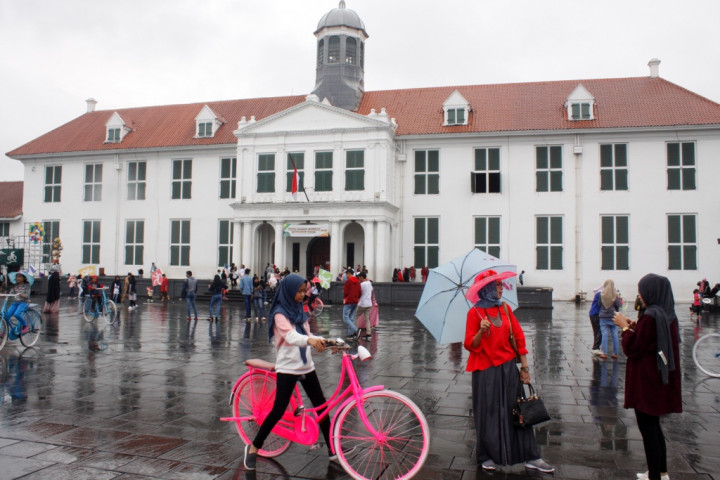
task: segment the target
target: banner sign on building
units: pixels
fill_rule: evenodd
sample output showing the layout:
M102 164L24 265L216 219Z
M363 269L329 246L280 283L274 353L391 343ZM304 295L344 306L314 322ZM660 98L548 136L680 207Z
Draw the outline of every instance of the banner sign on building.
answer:
M325 237L329 236L328 224L287 224L283 224L283 232L285 237Z
M22 266L24 261L24 249L0 249L0 265L13 266Z

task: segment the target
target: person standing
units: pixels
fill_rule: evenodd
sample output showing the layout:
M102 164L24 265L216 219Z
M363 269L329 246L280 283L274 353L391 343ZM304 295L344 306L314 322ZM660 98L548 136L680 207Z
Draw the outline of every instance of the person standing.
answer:
M240 280L240 289L243 296L244 301L245 305L245 319L247 323L251 320L252 308L253 282L253 278L250 276L251 270L250 268L246 268L242 277Z
M70 273L68 276L67 284L68 282L69 292L68 297L69 299L73 299L77 298L77 277L74 273Z
M224 284L219 274L215 274L213 281L209 286L209 288L211 295L211 300L209 306L209 316L208 321L213 322L211 321L219 322L220 318L220 310L222 302ZM215 312L213 316L213 311Z
M51 274L48 280L46 302L43 309L43 313L55 313L59 311L59 303L61 292L59 271L54 270Z
M255 316L255 322L258 323L261 319L265 321L264 306L264 299L263 295L264 289L264 282L256 275L254 275L252 281L253 279L253 291L252 298Z
M464 346L469 352L466 371L472 372L472 394L473 412L476 434L476 462L486 471L495 471L498 465L510 465L525 462L525 468L547 473L552 473L555 469L541 458L532 428L516 428L513 424L513 408L515 404L519 383L530 384L530 375L526 357L527 351L524 333L512 310L501 300L503 288L502 280L516 273L488 270L476 276L473 284L468 290L466 297L474 306L467 313ZM522 363L519 371L516 365L516 358L518 354ZM510 342L511 331L515 341L515 347Z
M612 280L608 279L604 284L603 289L600 295L599 306L599 322L601 333L602 353L599 357L604 360L607 359L608 347L608 340L612 336L613 346L613 351L612 358L617 359L619 350L618 329L613 320L614 315L619 309L621 305L620 298Z
M169 281L165 274L163 273L162 275L162 279L160 287L161 297L160 301L169 301Z
M525 285L524 284L524 275L525 271L523 269L519 275L518 280L518 281L521 286Z
M116 275L112 284L111 289L112 295L112 299L114 303L119 304L121 295L122 286L122 282L119 276Z
M127 288L129 302L130 304L128 308L130 310L135 310L137 307L137 297L136 280L134 275L130 271L127 276L127 280L128 290Z
M358 329L354 322L354 314L358 304L361 292L360 282L352 273L352 269L350 268L346 271L347 279L343 286L343 320L348 329L348 338L355 338L359 330Z
M421 279L424 284L427 280L429 275L429 270L427 266L423 266L421 270Z
M593 332L593 344L591 350L591 354L598 356L603 354L603 352L600 348L602 338L599 323L600 299L602 289L598 289L594 295L589 312L589 316Z
M307 288L306 279L296 274L289 274L279 285L271 306L268 318L268 332L270 341L274 341L276 352L275 370L277 374L275 397L272 409L263 421L252 443L245 446L243 463L246 469L255 470L258 450L263 446L265 440L285 412L298 381L302 384L305 391L313 406L318 407L326 402L312 358L309 346L321 353L325 348L325 339L312 335L303 307L303 303ZM330 421L327 415L319 424L327 445L329 458L332 462L338 458L331 452L330 429Z
M186 278L184 281L181 296L186 300L187 322L191 321L191 308L194 315L194 320L197 321L198 317L196 302L197 283L197 279L194 278L192 272L188 270L186 273Z
M359 272L358 277L360 282L361 292L356 310L357 314L356 318L358 327L360 332L366 331L365 332L368 337L371 329L370 324L370 310L372 307L372 296L373 290L372 283L367 278L367 274L364 272Z
M647 274L638 283L639 294L645 307L644 313L636 323L621 313L614 314L614 324L622 330L622 348L627 357L624 408L634 408L638 426L642 436L648 471L637 475L639 480L668 480L668 476L666 443L660 420L661 415L682 412L681 379L679 347L678 321L674 308L674 298L671 285L667 278L656 274Z

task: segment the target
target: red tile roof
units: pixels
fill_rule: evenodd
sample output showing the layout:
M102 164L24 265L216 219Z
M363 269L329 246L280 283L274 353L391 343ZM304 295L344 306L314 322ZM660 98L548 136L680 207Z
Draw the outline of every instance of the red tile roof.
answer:
M23 195L24 182L20 181L15 182L0 182L0 219L13 219L18 216L22 215Z
M366 115L373 109L385 108L389 116L398 122L397 135L415 135L457 133L567 130L698 125L720 125L720 105L661 78L638 77L634 78L578 80L509 84L456 86L365 92L357 112ZM204 145L232 144L236 142L233 132L242 116L259 120L303 102L305 96L290 96L135 108L87 113L56 129L8 153L9 157L84 151L123 150ZM595 98L595 119L590 121L569 121L564 106L567 97L580 82ZM457 89L469 103L472 110L466 126L443 126L442 103ZM195 138L195 117L206 104L220 117L226 120L213 138ZM104 143L106 132L105 123L116 110L132 131L119 143Z

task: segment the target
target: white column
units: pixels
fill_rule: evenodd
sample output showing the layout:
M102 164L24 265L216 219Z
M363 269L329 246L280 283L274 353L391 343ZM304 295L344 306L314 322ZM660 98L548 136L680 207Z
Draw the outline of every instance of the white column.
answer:
M389 237L389 224L385 221L380 221L377 223L376 242L376 256L375 271L371 273L374 280L383 282L390 281L392 276L391 273L393 268L389 263L391 244Z
M252 263L253 261L252 254L253 251L252 246L252 240L251 236L252 228L252 222L242 222L242 245L241 264L245 264L246 268L252 268L254 272L255 267Z
M236 220L232 222L233 234L233 255L231 261L235 263L238 269L241 264L242 254L241 256L242 240L241 236L242 228L241 222Z
M273 225L275 233L275 257L273 261L278 268L282 270L284 266L285 248L284 243L283 228L282 230L283 222L274 222Z
M330 221L330 260L331 270L334 278L340 270L342 265L340 256L341 246L340 223L337 221Z
M365 232L364 239L364 263L368 270L371 278L376 278L377 274L375 256L375 222L371 220L364 223L364 228Z

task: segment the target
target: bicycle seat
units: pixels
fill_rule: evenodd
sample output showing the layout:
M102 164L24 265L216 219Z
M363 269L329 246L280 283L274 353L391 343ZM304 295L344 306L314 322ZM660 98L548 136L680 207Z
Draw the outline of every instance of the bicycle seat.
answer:
M275 364L261 359L249 359L245 361L245 365L255 368L266 370L271 372L275 372Z

